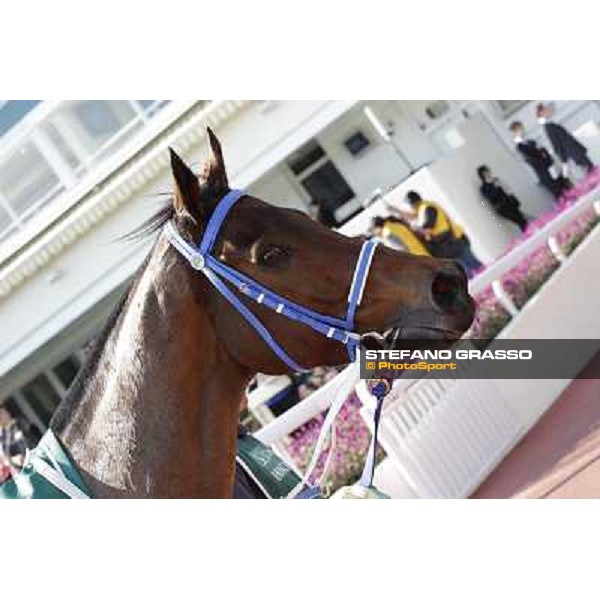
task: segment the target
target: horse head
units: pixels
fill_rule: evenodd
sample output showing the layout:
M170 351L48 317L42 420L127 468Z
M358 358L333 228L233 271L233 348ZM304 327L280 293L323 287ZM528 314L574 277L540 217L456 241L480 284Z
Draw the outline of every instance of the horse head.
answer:
M349 290L355 267L364 239L346 237L319 224L300 211L275 206L250 195L244 195L230 210L220 228L211 252L212 256L282 297L321 314L342 317L346 314ZM457 340L471 324L474 312L474 302L468 293L465 273L455 261L415 256L379 246L374 255L361 302L356 314L355 331L364 335L364 344L374 341L387 343L389 347L400 348L416 340L441 340L449 344ZM179 235L191 245L197 246L213 213L230 188L221 146L213 132L208 129L210 155L198 177L177 154L171 150L171 163L175 186L171 211L172 221ZM204 299L220 344L231 358L249 371L279 374L289 370L236 309L216 290L210 287L201 275L188 267L186 271L191 289L197 289ZM337 341L317 334L308 326L248 300L242 300L290 356L306 367L345 364L348 360L344 346Z

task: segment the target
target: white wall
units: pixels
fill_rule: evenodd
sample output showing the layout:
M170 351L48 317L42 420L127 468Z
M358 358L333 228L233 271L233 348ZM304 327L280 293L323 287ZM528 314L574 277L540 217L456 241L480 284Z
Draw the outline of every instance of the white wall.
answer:
M554 202L550 195L529 176L529 169L515 152L504 143L492 126L490 122L484 114L479 113L459 125L458 131L466 140L469 155L466 161L465 168L470 169L468 173L472 187L479 190L480 182L475 170L480 164L487 164L505 185L519 198L524 212L536 217L554 206Z
M123 204L41 270L18 287L0 303L0 374L4 375L21 362L31 358L33 354L97 304L100 300L118 287L133 274L150 247L149 243L135 245L116 241L119 237L135 228L153 213L164 198L156 198L156 192L171 190L171 175L165 170ZM240 181L251 184L256 181L256 194L274 202L289 201L292 206L302 207L301 198L278 172L270 173L268 178L258 181L257 167L281 161L282 144L294 140L304 142L329 122L347 110L354 102L318 101L277 102L271 106L260 103L252 104L229 122L219 126L216 132L222 142L231 182L235 185ZM185 154L188 160L197 164L205 159L206 149L204 141ZM6 392L3 379L2 394ZM50 355L45 347L41 352Z
M443 192L441 196L433 199L439 201L452 217L465 228L471 240L476 255L484 262L490 262L503 252L510 240L519 233L518 228L508 221L496 215L487 201L481 197L476 169L480 164L487 164L516 194L522 203L523 209L526 213L536 215L552 207L552 203L540 194L536 186L532 184L522 166L500 141L486 119L480 113L458 126L457 131L464 139L465 145L432 165L429 170L433 178Z
M518 196L526 213L535 217L552 206L552 197L537 184L536 177L515 151L507 130L509 122L517 118L525 120L534 137L542 137L543 133L532 116L535 109L535 102L530 102L513 115L504 118L492 101L452 102L450 112L437 122L429 123L425 129L420 129L418 116L430 101L367 101L355 103L314 136L322 146L351 186L359 203L371 196L375 189L386 190L406 178L410 172L430 163L435 163L440 172L446 168L443 187L447 187L453 169L457 177L466 172L466 179L460 187L461 193L467 191L467 186L479 189L476 173L462 170L487 162ZM557 118L573 131L583 124L600 121L600 110L596 102L564 101L557 103ZM409 161L408 168L389 145L384 142L362 111L365 105L369 106L384 125L392 125L394 142ZM371 141L371 146L359 157L352 157L343 144L346 137L359 130ZM469 149L466 166L456 155L461 151L449 148L446 138L450 130L456 130L467 140ZM597 155L600 163L600 135L583 141L592 149L592 159ZM484 243L480 244L483 257L496 256L501 243L491 241L491 254ZM511 236L518 231L508 222L503 222L502 227L511 230ZM444 163L441 157L454 158L455 164ZM308 198L302 188L297 188L299 196ZM462 113L461 106L472 116L467 119ZM277 107L268 113L274 115L282 108Z
M378 117L380 121L387 125L389 123L392 128L394 142L408 159L413 171L436 160L442 154L439 149L426 133L420 128L418 123L413 117L409 108L411 101L404 101L394 100L392 101L368 101L369 105Z
M384 143L367 119L361 109L356 109L343 116L318 135L317 139L327 154L333 161L355 193L359 202L370 196L374 190L380 188L385 190L407 176L410 172L409 168L402 163L389 145ZM370 140L370 146L357 156L352 156L345 146L343 141L359 130Z
M320 132L354 106L357 101L271 101L251 104L244 112L243 118L237 117L220 126L217 133L225 150L225 156L229 171L236 185L246 187L275 167L288 155Z
M385 191L407 177L410 173L409 165L401 160L389 143L385 143L362 111L366 103L359 103L316 134L315 138L355 193L354 206L358 207L378 189ZM435 159L437 154L425 135L421 133L403 113L400 101L371 101L367 103L383 123L393 123L396 140L412 165L420 165ZM278 164L250 187L254 194L278 205L288 205L298 208L304 208L309 201L309 196L285 164ZM344 141L350 136L358 131L362 132L370 142L370 146L357 156L352 156L345 146Z
M374 191L378 189L385 191L406 178L411 172L430 162L436 160L440 155L426 135L419 130L402 108L403 102L397 101L366 101L358 104L318 134L316 138L350 185L360 203L371 197ZM364 106L369 106L382 124L393 128L393 140L407 160L401 158L390 143L385 143L364 113ZM370 146L362 153L354 158L344 146L345 139L360 130L370 141Z
M581 143L585 145L588 150L590 158L594 164L600 164L600 133L599 129L600 121L600 108L597 101L587 103L578 110L565 116L562 121L563 125L577 137Z
M290 176L284 173L284 167L280 166L272 170L249 187L249 191L255 196L277 206L302 210L307 212L307 202L298 189L290 180Z
M512 238L519 234L518 228L508 221L497 216L487 202L481 196L479 190L480 183L476 173L477 166L487 164L493 171L516 195L522 203L523 211L535 217L553 207L553 203L528 176L524 166L506 147L482 114L477 114L457 126L457 133L464 138L465 145L431 166L431 174L444 193L438 200L459 223L465 227L471 239L475 253L486 263L494 259L503 252Z
M600 313L597 309L597 300L600 296L600 278L592 275L597 272L600 253L600 228L597 227L551 278L525 308L499 335L498 339L600 339ZM519 414L524 426L531 427L558 397L571 381L562 379L547 379L543 380L503 380L498 383L515 412ZM593 358L581 355L582 368Z
M497 216L480 195L476 168L481 164L488 164L502 180L506 181L521 200L525 211L536 215L554 206L529 179L523 167L502 142L483 115L478 114L458 125L457 130L465 144L451 154L439 159L433 164L420 170L388 193L385 200L393 206L401 204L407 192L412 189L418 191L423 197L439 203L455 221L464 227L471 240L475 252L483 262L490 262L502 253L513 237L519 234L518 228L511 223ZM387 209L384 202L378 202L343 226L340 231L348 235L358 235L368 231L372 216L386 213Z

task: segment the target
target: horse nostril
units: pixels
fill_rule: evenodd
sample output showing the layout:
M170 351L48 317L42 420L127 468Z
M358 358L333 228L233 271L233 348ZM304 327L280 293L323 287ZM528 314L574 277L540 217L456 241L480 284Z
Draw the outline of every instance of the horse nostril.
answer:
M466 294L466 284L465 279L459 271L447 272L438 272L434 278L432 285L432 299L435 306L444 312L454 312L463 306L463 300Z

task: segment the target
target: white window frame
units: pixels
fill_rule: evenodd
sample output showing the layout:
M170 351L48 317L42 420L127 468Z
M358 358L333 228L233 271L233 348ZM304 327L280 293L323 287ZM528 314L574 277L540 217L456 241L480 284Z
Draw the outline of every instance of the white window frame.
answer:
M346 183L354 193L354 198L347 201L350 202L358 197L353 187L343 172L329 155L326 150L317 138L313 138L324 152L323 156L318 159L301 172L296 175L285 158L281 163L284 168L284 174L286 178L301 197L305 203L307 211L313 199L302 183L308 177L328 162L331 162L343 178ZM370 146L372 146L372 141L370 140ZM308 140L306 143L312 140Z

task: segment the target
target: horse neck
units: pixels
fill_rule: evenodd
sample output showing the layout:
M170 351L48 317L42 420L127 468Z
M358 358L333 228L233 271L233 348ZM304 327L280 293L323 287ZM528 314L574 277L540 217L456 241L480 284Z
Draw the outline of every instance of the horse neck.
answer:
M196 276L168 248L168 243L161 239L129 295L124 309L107 339L93 373L67 418L60 418L66 424L57 434L70 452L95 497L228 497L232 493L235 462L235 443L240 405L248 375L231 361L218 342L215 330L206 310L208 287L189 279Z

